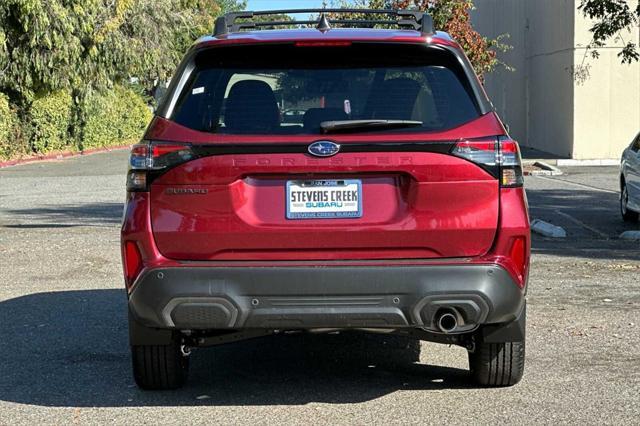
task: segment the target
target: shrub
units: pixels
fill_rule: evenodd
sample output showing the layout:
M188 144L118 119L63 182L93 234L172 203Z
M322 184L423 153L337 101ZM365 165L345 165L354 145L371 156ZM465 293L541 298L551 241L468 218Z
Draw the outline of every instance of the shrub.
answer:
M101 147L115 144L118 140L119 132L115 121L117 100L112 91L103 94L95 93L87 99L85 109L86 124L84 129L82 145L83 149Z
M8 99L4 94L0 93L0 154L4 157L8 157L8 151L10 147L11 129L12 131L14 120L14 116L9 106Z
M88 99L86 107L87 122L84 130L83 149L119 145L140 138L152 115L145 101L131 89L118 86L112 90L102 93L96 93Z
M45 153L58 150L68 149L71 142L69 135L69 129L71 121L73 101L70 94L66 92L61 91L48 94L34 100L30 107L28 115L31 134L31 144L34 151L40 153Z
M148 105L141 96L130 89L118 87L115 91L120 101L121 107L120 115L122 120L119 127L120 133L120 138L122 141L141 138L142 134L152 118L152 113Z
M15 111L11 108L6 95L0 92L0 159L8 159L22 155L28 152L28 145L23 137L19 124L18 118Z

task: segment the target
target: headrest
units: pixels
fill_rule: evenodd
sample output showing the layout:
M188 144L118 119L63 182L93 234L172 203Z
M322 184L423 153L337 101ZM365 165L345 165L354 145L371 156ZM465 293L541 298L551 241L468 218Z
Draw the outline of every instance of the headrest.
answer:
M225 117L224 118L225 125L232 133L252 133L271 132L279 126L280 122L280 115L276 99L272 89L267 83L259 80L247 80L237 82L231 88L226 103Z
M395 78L383 82L378 88L374 88L370 98L367 110L371 115L371 118L382 119L390 119L411 120L415 106L421 87L419 82L409 78Z

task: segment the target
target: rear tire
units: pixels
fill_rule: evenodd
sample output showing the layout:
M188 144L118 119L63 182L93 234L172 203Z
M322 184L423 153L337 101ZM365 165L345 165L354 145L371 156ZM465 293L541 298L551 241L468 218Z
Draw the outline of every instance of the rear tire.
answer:
M637 222L640 216L639 213L628 209L627 204L628 206L628 192L627 187L625 182L623 182L621 187L620 206L621 213L622 217L625 222Z
M133 373L136 384L142 389L149 390L161 390L176 389L182 387L186 381L188 374L189 358L182 353L181 344L177 341L167 345L131 345Z
M469 363L471 372L473 379L478 385L490 387L498 387L511 386L516 384L523 378L525 359L525 341L518 341L516 342L492 343L478 343L474 351L469 353Z

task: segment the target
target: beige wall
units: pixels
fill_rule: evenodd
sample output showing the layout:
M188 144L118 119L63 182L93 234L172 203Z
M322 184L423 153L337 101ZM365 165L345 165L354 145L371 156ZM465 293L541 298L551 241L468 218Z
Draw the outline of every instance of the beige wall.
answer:
M508 125L512 134L521 144L561 156L583 159L592 158L616 158L631 139L627 134L635 134L640 128L640 63L630 66L622 65L616 59L617 50L601 49L601 60L587 60L591 67L591 77L581 86L574 80L572 72L575 63L581 64L584 54L584 47L589 41L589 25L576 10L580 0L476 0L476 9L472 14L474 25L484 35L492 37L505 33L512 35L507 42L513 46L513 50L500 54L500 59L516 69L512 73L501 68L486 77L486 88L500 116Z
M526 77L528 96L527 136L525 145L561 156L570 156L573 148L573 78L570 70L573 64L573 36L574 0L526 0L527 25L525 54L526 58Z
M500 55L500 59L514 68L514 72L499 68L485 78L485 87L495 107L503 121L508 125L511 135L523 144L526 142L526 107L527 109L525 71L526 67L525 52L525 33L526 15L525 8L526 0L476 0L477 7L473 14L474 24L481 34L492 38L507 33L510 37L503 42L517 47Z
M592 23L583 18L581 14L576 14L574 59L576 64L581 64L584 60L590 75L583 84L575 83L574 107L574 130L575 140L572 158L581 159L604 158L619 158L621 153L640 130L640 62L629 65L621 64L618 55L622 43L614 41L606 47L599 50L600 58L596 60L585 57L585 46L589 43L591 36L589 29ZM636 27L635 31L623 35L624 41L634 41L639 46L640 29ZM638 0L630 0L632 8L638 4Z

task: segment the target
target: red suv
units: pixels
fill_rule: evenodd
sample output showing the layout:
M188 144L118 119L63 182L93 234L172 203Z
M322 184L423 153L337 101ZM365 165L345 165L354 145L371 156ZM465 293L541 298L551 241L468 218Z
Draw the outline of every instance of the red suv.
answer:
M329 9L232 13L218 19L214 35L200 38L185 56L141 143L132 148L127 183L127 201L122 230L122 253L128 298L130 339L135 380L144 389L177 388L186 381L190 349L285 331L362 330L467 347L474 382L488 386L514 385L521 379L524 367L526 291L530 251L529 223L518 144L509 137L460 46L445 33L433 31L431 17L418 11L357 10L364 18L353 19L340 14L354 10ZM298 22L311 27L291 29L292 22L267 22L256 17L293 12L319 13L319 20ZM289 29L259 30L285 24ZM284 111L298 111L284 119Z

